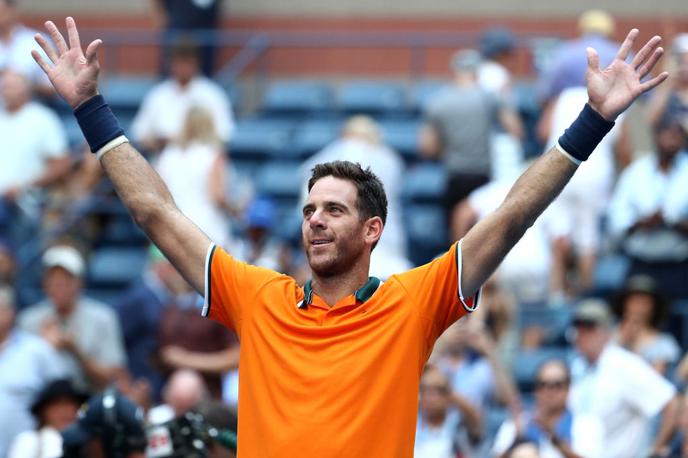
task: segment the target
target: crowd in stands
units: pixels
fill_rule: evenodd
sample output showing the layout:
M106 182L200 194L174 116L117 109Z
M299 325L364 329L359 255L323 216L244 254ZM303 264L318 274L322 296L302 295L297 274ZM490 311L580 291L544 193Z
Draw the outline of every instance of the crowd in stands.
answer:
M651 134L652 151L640 151L633 143L627 113L580 168L571 183L514 248L483 289L479 310L450 327L438 342L421 377L416 443L416 457L595 457L688 456L688 411L682 391L688 382L688 64L688 33L676 36L665 59L671 78L641 103L642 122ZM473 49L460 50L452 57L450 80L434 86L417 109L398 114L362 104L323 113L315 85L313 101L292 82L281 99L268 89L258 110L235 117L236 100L203 69L195 43L177 39L169 49L168 75L150 88L131 113L120 111L130 136L162 176L180 209L215 241L243 261L291 275L303 284L310 276L300 248L300 207L314 163L347 159L371 168L384 183L390 207L384 234L372 257L371 274L383 279L433 258L496 209L533 156L529 144L548 150L585 104L585 47L596 47L603 66L615 56L614 22L606 13L591 10L579 18L580 36L561 45L548 66L533 77L530 103L539 105L537 126L525 115L509 65L519 39L506 28L487 29ZM134 423L141 408L149 425L164 424L195 410L230 422L238 400L239 341L233 333L199 314L204 301L133 224L82 142L70 134L64 111L29 58L33 32L21 24L11 1L0 1L0 356L0 457L57 456L63 439L57 432L72 424L63 440L78 440L78 430L100 421L98 410L74 424L80 404L127 396L120 409ZM145 449L132 433L131 450Z

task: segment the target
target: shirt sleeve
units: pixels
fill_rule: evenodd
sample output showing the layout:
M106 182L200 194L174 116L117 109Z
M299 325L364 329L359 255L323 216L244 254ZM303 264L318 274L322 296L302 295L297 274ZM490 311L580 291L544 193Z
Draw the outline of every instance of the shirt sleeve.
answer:
M427 341L431 346L438 337L453 323L466 314L472 312L477 308L480 295L480 290L472 297L468 298L464 297L461 284L461 275L463 262L461 249L462 241L453 244L446 253L427 264L396 276L397 279L405 289L410 299L412 306L417 308L423 323Z
M657 415L672 398L677 393L672 384L663 377L643 360L635 355L633 358L626 358L623 364L626 375L624 379L625 382L619 385L623 389L624 397L630 404L634 406L648 418ZM642 393L641 397L638 393Z
M574 415L571 433L571 445L574 452L587 458L603 458L604 454L604 424L597 417L585 415Z
M246 313L247 307L254 300L256 296L269 282L283 276L277 272L238 261L221 248L211 243L206 257L205 288L205 302L202 312L203 316L212 318L231 329L240 337L241 333L241 325Z

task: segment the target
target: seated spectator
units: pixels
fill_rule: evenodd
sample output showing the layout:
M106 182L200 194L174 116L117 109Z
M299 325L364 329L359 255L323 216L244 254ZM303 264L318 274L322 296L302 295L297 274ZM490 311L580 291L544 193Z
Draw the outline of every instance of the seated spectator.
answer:
M59 432L76 420L78 410L89 397L74 388L69 380L63 379L49 383L39 394L31 407L31 411L37 421L37 430L23 432L16 437L6 458L56 458L62 456L62 437Z
M306 182L315 164L339 160L359 163L364 168L369 167L380 179L384 185L388 201L388 213L383 235L372 253L370 275L385 279L393 274L408 270L412 267L406 253L407 241L402 216L401 192L404 169L404 164L399 154L384 144L379 126L368 116L354 116L345 122L339 138L306 161L301 168L302 179ZM308 186L304 185L302 189L306 191Z
M117 317L111 307L82 295L85 262L78 250L68 245L58 245L50 248L43 254L43 287L46 299L24 310L19 317L20 328L44 337L59 353L59 360L67 366L70 378L77 388L89 392L101 389L108 385L126 365L126 357L122 341L122 335Z
M0 286L8 286L13 284L17 266L14 256L14 250L11 242L7 239L0 238Z
M424 370L420 384L419 412L416 431L416 438L414 452L416 458L447 458L455 456L471 455L471 451L482 436L482 420L480 412L464 397L452 391L446 376L439 369L429 364Z
M630 274L645 274L654 278L663 292L672 298L688 297L688 285L686 274L688 270L688 191L685 185L688 181L688 153L680 151L686 140L686 133L675 118L666 117L655 128L654 134L656 153L638 159L622 172L609 205L608 214L609 231L621 245L623 252L631 258Z
M550 360L543 363L537 371L535 381L535 402L532 408L522 414L520 418L506 420L498 430L492 450L493 457L503 457L512 443L519 438L531 441L536 444L541 458L566 458L577 456L589 458L602 457L604 452L602 446L603 426L598 418L582 415L573 415L567 408L567 398L569 393L570 375L566 363L559 360Z
M661 457L668 450L669 442L675 431L680 406L675 388L640 357L616 345L612 340L612 316L605 302L597 299L588 299L580 304L574 312L572 324L575 330L574 336L576 348L580 356L572 364L572 388L569 397L569 407L574 415L589 415L599 418L604 425L603 451L606 458L623 458L656 454ZM653 420L658 414L661 418L655 431Z
M185 283L186 292L175 296L171 302L165 304L158 327L159 349L158 355L165 376L179 369L190 369L198 372L202 375L212 399L220 399L222 392L222 374L237 368L239 363L239 345L236 335L226 328L213 321L208 320L199 313L203 299Z
M44 340L19 330L15 325L15 307L13 290L7 286L0 286L0 456L5 456L12 441L19 433L32 430L36 424L29 408L46 384L66 375L66 369L62 366L58 355L52 347Z
M420 134L419 149L423 156L430 159L441 158L448 175L444 203L450 229L451 240L458 240L456 217L459 203L475 189L487 183L490 179L492 167L491 154L491 142L492 128L495 122L499 122L507 132L519 140L522 136L522 127L516 114L502 105L496 97L486 92L478 85L476 72L481 60L477 51L463 50L456 53L452 60L452 69L454 73L454 84L434 95L424 109L424 118L425 124Z
M504 455L504 458L542 458L538 450L538 445L531 441L524 439L517 439L511 446Z
M471 319L481 323L493 341L499 359L505 367L510 367L514 354L518 349L518 335L517 324L515 315L517 304L513 295L499 284L494 274L484 284L481 290L480 307L471 315Z
M225 92L218 84L199 73L198 49L192 42L178 42L171 49L170 77L157 85L146 95L131 127L134 139L143 147L154 152L159 152L170 142L175 140L179 132L183 131L185 117L192 106L201 106L209 111L217 137L224 143L228 142L234 129L234 122L231 104Z
M0 208L0 215L4 213L11 218L16 211L12 205L26 192L35 188L45 188L54 184L68 172L70 165L65 131L58 117L49 109L31 100L32 95L30 83L25 77L18 73L6 71L0 80L0 93L5 104L0 113L0 149L5 152L0 157Z
M173 138L162 151L155 163L155 168L167 185L177 205L183 213L203 230L219 246L228 246L231 229L228 214L232 209L225 195L227 176L226 155L211 113L204 108L193 105L185 115L179 137Z
M143 379L147 380L151 387L154 401L158 401L164 381L163 376L155 362L157 352L159 348L158 331L165 306L175 301L176 295L186 295L188 291L186 282L179 273L154 245L150 245L148 265L141 278L134 282L114 305L121 324L129 369L135 381Z
M163 404L157 406L151 409L148 413L148 422L151 424L160 424L181 416L197 407L208 398L207 388L202 377L196 371L185 369L181 369L174 372L170 377L163 390Z
M212 443L209 448L209 458L236 458L237 438L236 434L238 424L236 411L220 401L207 401L201 403L196 409L204 418L209 425L217 429L219 434Z
M637 275L629 278L613 304L614 312L620 320L614 337L618 344L628 350L639 355L665 377L669 368L677 362L680 356L680 347L672 335L661 331L663 325L667 317L669 303L659 289L655 281L650 277L642 275Z
M286 274L286 266L282 265L282 259L281 255L282 245L275 238L271 237L271 232L276 222L276 208L273 202L267 198L258 198L250 203L245 214L245 236L234 243L232 253L235 258L252 265L274 270Z

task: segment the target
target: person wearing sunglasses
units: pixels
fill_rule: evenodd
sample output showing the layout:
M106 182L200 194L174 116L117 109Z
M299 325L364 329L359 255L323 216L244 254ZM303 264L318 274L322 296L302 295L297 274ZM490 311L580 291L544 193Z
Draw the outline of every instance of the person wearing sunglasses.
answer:
M525 410L519 418L506 420L498 430L492 450L493 457L504 457L518 439L537 444L540 458L573 458L580 457L593 458L602 456L602 435L603 427L599 419L588 415L574 415L567 407L567 401L571 380L569 370L565 362L558 359L550 359L541 364L535 375L535 383L534 404L531 409Z

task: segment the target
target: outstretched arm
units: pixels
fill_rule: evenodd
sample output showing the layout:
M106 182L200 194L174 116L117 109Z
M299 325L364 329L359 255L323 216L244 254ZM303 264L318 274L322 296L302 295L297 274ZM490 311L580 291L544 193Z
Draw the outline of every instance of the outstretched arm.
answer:
M497 267L504 257L545 209L558 195L575 172L578 161L555 147L536 161L516 182L499 209L472 228L464 238L462 247L464 259L462 285L464 295L468 297L475 293ZM666 79L666 71L644 83L640 80L648 75L663 53L663 49L659 45L661 38L656 36L647 42L630 63L625 62L639 31L633 28L626 38L613 62L604 70L599 69L599 57L594 49L588 48L588 67L586 79L590 108L606 121L614 121L619 114L629 107L634 100ZM587 134L579 128L574 132Z
M180 212L161 178L135 148L126 142L110 150L101 159L102 166L124 204L136 222L198 292L204 295L204 281L205 259L210 241L202 231ZM31 54L48 76L56 91L75 109L98 94L97 79L99 68L97 52L102 40L94 40L83 52L74 19L67 17L68 44L53 22L49 21L44 24L57 48L52 47L43 36L36 34L36 40L53 64L46 63L36 50Z

